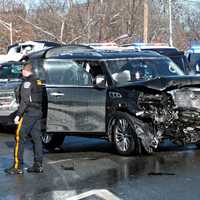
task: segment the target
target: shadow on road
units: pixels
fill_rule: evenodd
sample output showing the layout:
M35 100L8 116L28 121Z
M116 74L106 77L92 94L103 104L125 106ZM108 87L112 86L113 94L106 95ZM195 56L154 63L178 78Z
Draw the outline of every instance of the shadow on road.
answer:
M52 153L71 153L90 152L97 152L113 154L117 154L117 152L116 152L113 144L103 139L92 138L88 138L75 136L66 136L63 145L59 148L57 148L55 149L47 152Z

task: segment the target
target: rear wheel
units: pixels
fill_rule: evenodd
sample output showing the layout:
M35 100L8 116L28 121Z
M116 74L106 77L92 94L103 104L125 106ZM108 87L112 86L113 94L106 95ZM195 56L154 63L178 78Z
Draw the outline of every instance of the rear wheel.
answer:
M63 143L65 137L66 136L62 134L58 134L48 133L48 135L45 131L42 135L42 141L44 148L49 149L47 150L53 149L57 147L60 147Z
M141 144L140 140L137 136L135 132L134 123L131 116L128 113L119 112L115 113L111 120L112 120L110 124L113 126L111 128L113 136L113 141L115 146L118 153L122 155L126 155L137 154L141 153Z

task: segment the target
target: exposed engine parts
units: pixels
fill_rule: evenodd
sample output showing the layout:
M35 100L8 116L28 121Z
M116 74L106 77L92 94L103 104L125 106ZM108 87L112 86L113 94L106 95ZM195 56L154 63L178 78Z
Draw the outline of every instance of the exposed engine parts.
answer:
M200 89L194 88L183 88L165 92L158 92L150 93L149 91L145 92L139 92L137 103L139 110L136 114L136 116L146 123L152 124L153 128L153 134L158 140L162 141L163 138L170 138L174 143L178 144L182 144L196 143L200 141Z
M166 93L158 94L154 94L154 95L146 93L141 92L139 95L138 100L138 105L139 109L143 110L143 118L151 119L153 123L159 125L159 124L163 124L166 126L171 123L172 120L177 117L176 115L176 111L173 110L173 102L171 96L167 95Z

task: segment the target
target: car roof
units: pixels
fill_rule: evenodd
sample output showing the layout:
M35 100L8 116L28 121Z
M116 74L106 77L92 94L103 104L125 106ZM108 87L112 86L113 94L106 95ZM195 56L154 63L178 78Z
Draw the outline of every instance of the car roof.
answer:
M146 57L163 57L163 56L153 51L138 51L131 49L126 48L106 49L94 49L93 47L85 45L62 45L64 46L52 48L33 53L28 55L29 58L32 59L40 57L40 58L69 59L94 59L92 60L100 59L104 59L125 58Z
M0 64L2 66L3 65L16 64L23 64L23 62L19 61L8 61Z
M20 46L18 45L23 45L21 46L26 45L34 45L38 43L44 44L45 47L56 47L61 46L61 44L54 42L50 41L36 40L34 41L29 41L18 43L20 42L16 43L15 43L11 45L9 45L7 50L9 51L10 48Z

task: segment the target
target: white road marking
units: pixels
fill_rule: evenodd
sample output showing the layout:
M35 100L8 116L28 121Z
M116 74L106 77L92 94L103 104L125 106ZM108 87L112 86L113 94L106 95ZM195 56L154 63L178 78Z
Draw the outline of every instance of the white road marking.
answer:
M63 160L51 161L47 162L47 164L54 164L63 162L75 160L73 159L61 159Z
M49 164L55 164L68 161L82 160L89 160L94 161L98 159L94 158L96 159L85 157L87 158L83 157L85 158L71 158L58 160L54 161L50 161L46 163Z
M93 195L97 195L95 196L102 198L104 200L120 200L120 198L119 198L115 195L109 191L105 189L100 189L102 190L91 190L87 192L82 193L78 195L67 198L66 200L80 200L84 198L89 197Z

